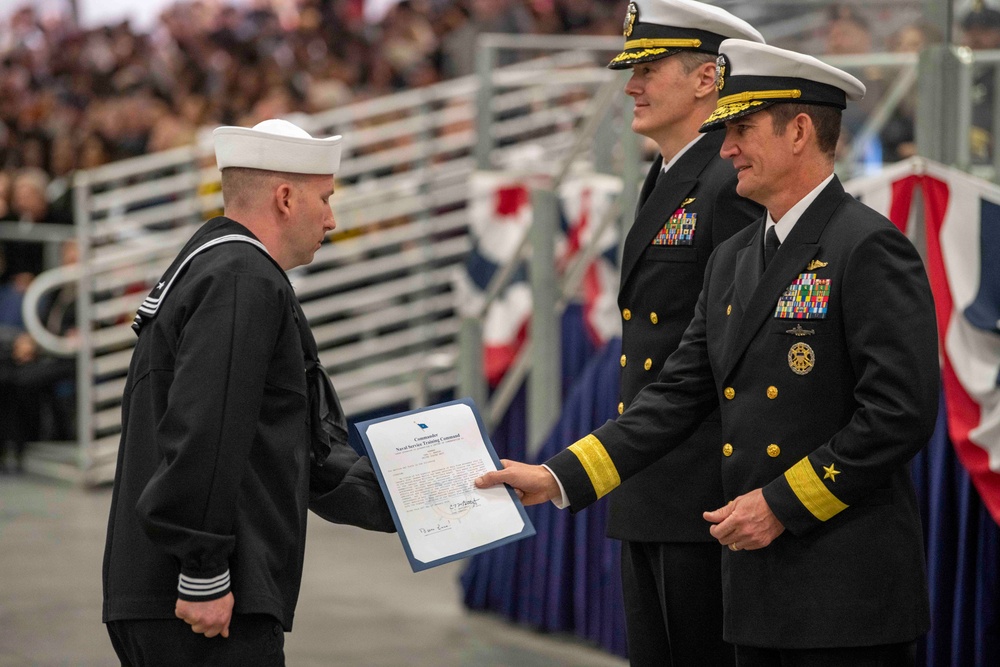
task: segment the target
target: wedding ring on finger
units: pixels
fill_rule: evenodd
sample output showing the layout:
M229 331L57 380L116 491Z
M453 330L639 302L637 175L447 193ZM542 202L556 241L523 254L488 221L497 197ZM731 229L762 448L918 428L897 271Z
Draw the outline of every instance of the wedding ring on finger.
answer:
M735 552L740 550L737 543L734 542L729 545L730 550Z

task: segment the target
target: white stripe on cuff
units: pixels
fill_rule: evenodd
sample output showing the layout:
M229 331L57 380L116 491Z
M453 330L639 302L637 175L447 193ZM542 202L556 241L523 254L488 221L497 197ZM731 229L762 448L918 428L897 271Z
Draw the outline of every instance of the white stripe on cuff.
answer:
M179 575L178 588L178 592L191 596L207 596L216 594L225 590L230 587L230 573L228 570L223 574L212 578L202 579L186 576L182 574Z

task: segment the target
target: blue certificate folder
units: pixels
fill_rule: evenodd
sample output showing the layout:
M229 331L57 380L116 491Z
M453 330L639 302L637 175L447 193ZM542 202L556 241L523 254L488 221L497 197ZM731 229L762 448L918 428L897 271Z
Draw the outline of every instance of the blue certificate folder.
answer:
M407 446L411 441L417 443L414 447L421 445L421 440L427 439L441 430L433 423L436 416L431 412L449 406L464 405L470 408L495 469L501 469L501 464L489 438L479 412L471 399L464 398L432 406L358 423L354 426L363 442L387 502L404 549L413 571L418 572L493 549L502 545L535 535L535 530L515 492L510 487L504 487L523 522L523 528L518 532L462 551L431 559L421 559L415 556L411 541L415 537L407 534L385 479L385 467L389 464L378 459L368 434L370 427L383 422L399 420L400 428L410 429L412 424L413 436L411 440L400 438L401 449ZM447 442L431 445L439 449L447 447ZM462 506L462 500L450 506ZM432 434L421 437L423 433Z

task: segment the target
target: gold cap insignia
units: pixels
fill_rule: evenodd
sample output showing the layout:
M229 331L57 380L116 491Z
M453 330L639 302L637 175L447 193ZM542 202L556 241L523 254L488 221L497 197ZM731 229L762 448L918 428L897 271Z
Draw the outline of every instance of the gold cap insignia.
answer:
M813 349L806 343L799 342L794 344L790 349L788 355L788 363L791 370L798 375L805 375L812 371L815 364L815 354Z
M727 73L727 67L728 63L725 55L721 54L716 58L715 81L715 86L718 91L720 91L724 88L725 82L724 80Z
M623 35L627 38L631 36L635 22L636 22L638 14L638 8L635 2L630 2L627 9L627 14L624 21L623 31Z
M806 271L811 271L828 266L828 262L823 262L819 260L812 260L807 267Z

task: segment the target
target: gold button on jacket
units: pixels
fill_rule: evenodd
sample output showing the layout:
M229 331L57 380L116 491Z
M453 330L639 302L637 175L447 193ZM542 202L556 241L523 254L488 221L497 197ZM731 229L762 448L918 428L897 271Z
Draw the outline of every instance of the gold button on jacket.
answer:
M652 324L654 324L654 325L658 323L658 316L656 312L651 312L650 315L650 319Z
M774 386L769 386L767 390L767 394L768 398L773 400L777 397L778 393L778 389Z
M780 455L780 447L775 444L770 444L767 448L767 453L769 457L775 458Z
M731 387L727 387L724 391L724 396L729 400L730 400L734 399L735 395L735 390Z
M644 367L646 371L649 371L652 367L652 360L649 358L647 358L644 363Z
M624 404L625 403L621 402L618 405L618 413L621 414L624 412Z
M627 356L623 354L620 359L620 365L625 368L627 361Z
M623 319L627 321L631 319L631 312L628 308L624 308L626 309L623 309L622 314Z
M722 450L724 456L728 457L732 455L733 451L733 446L729 443L725 443Z

